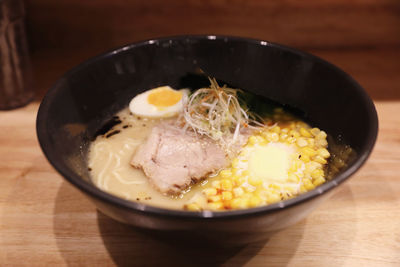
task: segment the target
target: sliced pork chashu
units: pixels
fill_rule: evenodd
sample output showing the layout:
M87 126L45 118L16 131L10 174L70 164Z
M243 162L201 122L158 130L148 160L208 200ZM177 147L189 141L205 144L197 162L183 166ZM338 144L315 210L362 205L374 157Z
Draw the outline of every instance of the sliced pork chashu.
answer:
M139 146L130 163L137 168L141 168L154 186L162 193L176 194L188 187L191 183L195 183L199 181L209 174L227 166L229 163L227 156L223 149L213 140L205 136L199 137L190 132L185 132L168 123L161 123L153 128L146 142Z

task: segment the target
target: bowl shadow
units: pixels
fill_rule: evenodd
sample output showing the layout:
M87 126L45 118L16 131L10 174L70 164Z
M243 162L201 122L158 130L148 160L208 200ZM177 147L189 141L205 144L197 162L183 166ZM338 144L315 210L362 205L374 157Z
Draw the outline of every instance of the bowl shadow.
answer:
M263 250L263 254L267 253L268 241L261 242L235 247L227 247L199 244L195 240L187 244L170 237L155 235L151 231L139 229L116 221L96 210L95 206L80 192L64 181L58 190L54 211L54 233L59 252L68 266L92 264L95 262L103 264L114 264L118 266L167 266L171 265L180 266L219 266L223 265L236 266L243 266ZM279 233L280 238L285 239L290 238L291 242L280 241L275 237L271 237L279 244L284 245L285 257L280 259L279 263L273 266L286 266L296 251L304 229L304 222L291 227L290 236L286 236Z
M231 266L242 266L259 252L263 248L267 241L242 246L232 247L213 246L212 244L207 245L203 243L197 245L196 240L184 243L173 239L169 236L163 236L155 235L149 231L140 230L118 222L98 212L98 222L99 228L104 244L113 260L119 266L220 266L234 259L234 264L228 264Z
M118 222L98 212L97 220L104 245L115 263L119 266L168 266L172 265L179 266L219 266L226 262L248 246L232 247L221 247L197 245L195 240L189 243L183 243L164 236L156 236L148 231L139 230L133 227ZM238 266L243 265L247 260L255 255L263 246L265 242L263 242L246 253L246 258L241 258L240 262L238 262Z

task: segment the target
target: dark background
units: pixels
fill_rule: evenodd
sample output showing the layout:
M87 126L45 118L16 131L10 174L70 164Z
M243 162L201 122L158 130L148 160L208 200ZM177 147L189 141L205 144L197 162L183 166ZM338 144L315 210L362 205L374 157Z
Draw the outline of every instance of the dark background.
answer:
M39 98L66 71L86 59L116 47L136 41L169 35L188 34L222 34L256 38L291 46L312 53L325 59L340 67L353 76L370 94L376 100L389 100L400 99L400 0L312 0L308 1L284 0L180 0L142 0L25 0L28 35L34 70L35 84Z

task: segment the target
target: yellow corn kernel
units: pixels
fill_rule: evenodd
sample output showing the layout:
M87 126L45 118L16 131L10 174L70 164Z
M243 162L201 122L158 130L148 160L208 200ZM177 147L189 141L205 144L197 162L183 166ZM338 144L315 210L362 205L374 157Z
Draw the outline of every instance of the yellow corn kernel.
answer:
M282 200L286 200L290 198L290 193L286 192L280 194Z
M208 206L211 210L219 210L223 208L223 203L221 202L216 202L212 203L209 203Z
M305 147L301 149L301 154L304 155L309 155L307 156L312 157L316 155L317 153L318 152L313 149L309 147Z
M223 205L224 209L228 210L231 209L231 200L225 200L224 202L223 200Z
M319 169L316 169L311 172L311 176L314 180L315 179L322 177L324 174L323 170Z
M310 172L304 171L304 176L302 180L308 179L311 180L312 179L311 174Z
M248 181L251 185L256 186L261 185L263 181L258 177L250 176L248 180Z
M286 140L288 136L286 133L284 133L280 134L280 138L279 136L280 140L280 141L284 142Z
M281 198L279 194L270 194L267 196L267 200L268 204L276 203L277 202L281 201Z
M238 197L243 195L244 194L244 190L240 187L237 187L233 189L233 193L235 197Z
M325 164L327 163L327 160L326 160L322 157L319 155L318 155L314 157L314 161L324 165Z
M319 168L323 167L322 166L321 164L314 161L310 161L310 162L305 164L305 171L309 172L310 173L316 169Z
M313 181L313 184L316 186L318 186L322 184L326 181L325 178L321 177L318 178Z
M266 130L265 132L264 130L261 134L261 136L265 139L263 140L269 141L270 137L272 133Z
M244 171L240 174L245 177L245 176L249 176L249 171L247 170Z
M312 183L310 179L303 179L303 184L305 188L309 191L314 189L315 187L313 183Z
M239 155L241 158L246 158L248 154L249 153L245 150L242 150Z
M289 130L288 128L282 128L281 131L281 133L288 134Z
M248 140L249 144L254 145L258 142L258 138L255 136L250 136Z
M292 173L288 175L288 177L287 181L290 182L295 183L299 182L299 177L295 174Z
M207 196L213 196L217 194L217 189L212 187L211 188L207 188L203 190L203 193Z
M303 178L304 176L304 171L299 171L297 173L296 171L296 175L300 178Z
M289 169L288 171L293 173L297 171L296 164L292 163L292 164Z
M301 138L303 137L299 138L298 137L296 144L300 147L304 147L308 145L308 143L305 138Z
M240 162L238 158L234 158L232 161L232 167L236 168L237 166L238 168L239 162ZM234 171L231 172L234 173Z
M266 140L262 135L257 135L255 136L256 138L256 143L260 144L262 142Z
M213 202L217 202L221 201L221 195L215 195L213 196L208 196L208 201Z
M291 194L292 194L296 193L296 189L290 186L285 186L284 189L285 191Z
M247 183L247 179L245 177L241 176L238 177L238 178L234 180L236 186L240 186L244 184L246 181Z
M296 142L296 138L292 137L288 137L286 141L288 144L292 144Z
M280 188L282 187L276 184L273 183L268 186L268 187L272 189L278 190L282 189Z
M233 209L238 209L242 208L242 209L247 207L247 201L243 199L239 198L235 198L237 199L233 199L230 204Z
M301 155L300 159L305 163L310 162L310 157L309 156L305 154L301 154Z
M185 209L189 210L190 211L200 211L202 210L200 206L196 203L191 203L186 205L185 204Z
M232 184L231 180L225 179L224 178L221 182L221 188L224 190L228 190L228 191L232 190Z
M253 194L254 193L249 192L251 193L248 192L246 193L244 193L241 197L242 199L247 200L251 198Z
M317 149L319 150L317 151L320 156L324 158L329 158L330 156L330 155L329 151L325 148L319 148L321 149Z
M307 137L307 138L312 137L311 133L306 129L303 127L299 129L299 131L302 136Z
M303 162L301 160L297 159L293 161L291 166L289 170L293 172L295 172L303 166Z
M290 123L289 123L287 127L290 129L294 129L296 127L296 123L292 122Z
M279 133L280 133L281 128L279 126L275 126L270 130L273 132L278 134Z
M221 187L221 185L220 180L214 180L216 181L212 181L211 185L213 185L211 186L217 189L220 189Z
M302 193L303 193L307 192L307 190L304 185L301 185L299 189L299 192Z
M249 193L251 193L255 191L256 189L257 188L251 185L246 185L248 186L244 186L244 190Z
M240 170L239 169L234 167L234 168L231 169L231 171L234 177L236 175L237 176L239 174Z
M308 138L307 140L308 144L310 147L314 147L315 145L315 140L312 138Z
M265 146L270 142L264 139L263 141L258 144L261 146Z
M300 133L299 132L295 130L291 130L289 133L289 135L293 137L298 138L300 137Z
M228 191L224 191L223 193L222 191L222 200L231 200L232 198L232 193Z
M268 140L269 135L270 137L270 132L268 131L264 131L260 134L264 137L264 139Z
M273 189L269 188L267 189L265 189L259 192L259 196L262 197L263 201L269 202L268 201L268 197L271 195L278 195L279 197L279 192Z
M271 132L270 138L268 140L272 142L276 142L279 141L279 135L277 133L273 132L272 134Z
M260 197L264 194L266 190L263 186L259 186L259 188L258 186L254 192L253 191L253 196L258 196Z
M249 207L255 207L261 204L261 200L258 196L254 196L249 199L249 204L248 202Z
M315 145L321 147L327 147L328 143L326 139L318 139L315 141Z
M327 135L326 132L322 131L320 131L316 136L317 139L326 139Z
M265 138L261 137L260 142L258 143L260 146L264 146L268 145L269 141L267 138Z
M240 176L240 175L235 174L230 177L230 178L233 183L236 184Z
M317 136L320 132L320 129L318 128L312 128L310 131L310 132L313 136Z
M219 175L223 178L228 178L232 176L232 172L229 170L225 169L225 170L220 171L220 174Z
M296 121L296 126L299 128L305 128L305 129L309 127L305 122L301 121Z

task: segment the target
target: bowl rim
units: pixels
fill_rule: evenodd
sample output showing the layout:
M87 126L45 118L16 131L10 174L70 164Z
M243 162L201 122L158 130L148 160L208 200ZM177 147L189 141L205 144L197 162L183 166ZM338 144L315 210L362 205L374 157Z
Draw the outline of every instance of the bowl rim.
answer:
M333 189L354 174L366 161L370 155L376 142L378 131L378 116L373 102L367 93L350 75L331 63L312 54L276 43L252 38L223 35L214 35L207 34L203 35L179 35L167 37L155 38L128 44L101 54L84 61L61 76L46 93L41 103L37 114L36 123L36 131L40 146L47 159L56 170L60 174L69 182L85 193L97 200L104 201L111 205L126 209L133 212L156 216L196 220L225 219L229 219L263 215L299 205ZM260 207L244 209L224 211L204 211L196 212L163 208L126 200L103 191L94 185L87 182L63 164L56 161L54 157L56 153L48 144L47 120L48 110L51 104L51 100L55 96L58 86L62 84L68 77L81 70L86 66L120 53L129 50L142 46L150 45L157 43L180 41L187 39L193 41L214 40L235 41L276 48L282 50L301 56L326 65L334 71L339 73L348 79L360 96L367 107L367 115L369 118L369 130L367 133L367 141L363 151L358 152L357 158L349 167L330 180L310 191L291 199Z

